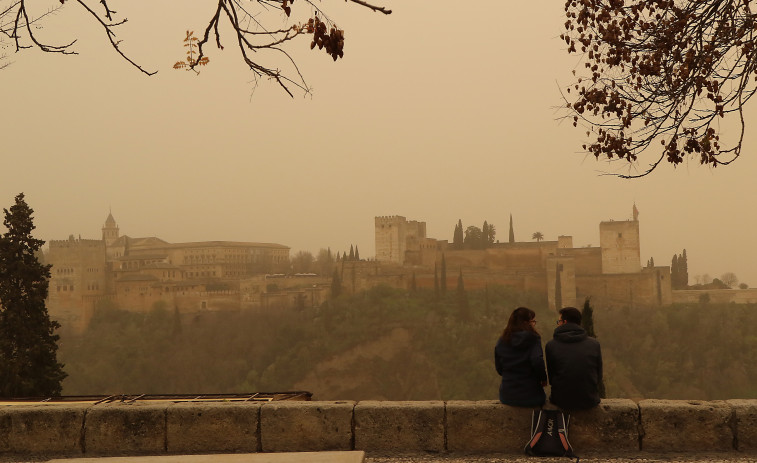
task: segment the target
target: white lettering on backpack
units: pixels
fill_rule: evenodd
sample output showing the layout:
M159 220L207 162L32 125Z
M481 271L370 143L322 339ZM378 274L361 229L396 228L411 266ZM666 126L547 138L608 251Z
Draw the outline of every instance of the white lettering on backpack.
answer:
M551 437L553 434L554 421L553 419L549 419L547 422L547 434Z

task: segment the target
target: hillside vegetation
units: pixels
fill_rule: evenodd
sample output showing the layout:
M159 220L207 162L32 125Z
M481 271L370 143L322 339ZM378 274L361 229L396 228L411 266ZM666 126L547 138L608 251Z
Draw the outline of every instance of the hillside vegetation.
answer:
M499 378L493 368L493 347L512 309L522 304L535 310L544 342L550 339L557 315L547 310L544 295L497 287L461 294L453 290L441 297L426 291L411 292L379 286L354 296L342 296L317 308L270 310L266 312L206 313L184 317L159 306L146 315L106 307L97 310L86 332L79 336L63 335L59 354L69 376L64 383L64 394L276 392L290 390L309 390L317 400L348 399L426 400L433 399L496 399ZM757 342L752 328L757 322L757 306L704 304L656 309L594 307L595 326L603 349L608 397L709 399L757 397Z

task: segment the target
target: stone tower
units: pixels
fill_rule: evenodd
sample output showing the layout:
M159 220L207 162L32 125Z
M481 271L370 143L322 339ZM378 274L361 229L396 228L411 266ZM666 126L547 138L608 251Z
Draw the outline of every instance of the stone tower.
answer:
M403 216L380 216L375 218L375 229L376 261L393 262L399 264L404 264L407 251L420 251L420 243L426 236L426 226L425 222L409 221Z
M617 221L604 221L600 223L600 243L602 259L602 274L622 274L637 273L641 271L640 247L640 238L638 212L634 204L633 220Z
M106 245L110 245L119 238L119 229L114 218L113 219L112 213L109 212L109 214L102 229L102 238Z

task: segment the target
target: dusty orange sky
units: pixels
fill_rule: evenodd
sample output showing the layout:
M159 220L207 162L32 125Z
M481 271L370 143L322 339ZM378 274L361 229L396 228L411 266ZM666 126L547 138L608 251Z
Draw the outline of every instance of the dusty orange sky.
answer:
M114 1L111 7L130 20L118 30L124 52L157 75L147 78L106 47L102 32L71 2L43 23L40 36L61 40L77 38L76 56L55 56L33 51L16 54L6 47L12 65L1 71L0 205L7 208L22 190L34 209L39 239L64 239L70 234L96 239L110 208L124 235L157 236L169 241L224 240L275 242L291 246L292 252L330 247L336 253L357 244L362 257L374 256L373 216L398 215L427 222L428 236L450 240L458 218L466 225L496 224L499 239L506 238L509 214L513 214L516 239L526 241L538 230L549 240L572 234L575 246L598 245L598 221L629 219L634 201L640 212L642 262L653 256L657 265L669 265L673 254L688 249L690 279L733 271L741 281L757 287L755 228L756 131L748 132L743 157L730 167L710 169L693 162L675 169L665 166L649 177L630 181L600 174L622 168L581 154L582 132L559 120L560 88L567 85L579 58L567 55L559 38L563 22L562 2L513 2L387 1L394 13L387 17L347 3L324 0L322 5L346 32L345 59L335 63L322 52L310 51L307 37L289 47L314 92L312 96L290 98L274 84L263 81L252 95L251 76L240 63L230 37L223 52L209 47L211 63L199 76L170 68L183 55L182 40L188 28L200 33L214 9L211 0ZM748 112L747 126L755 127L757 112Z

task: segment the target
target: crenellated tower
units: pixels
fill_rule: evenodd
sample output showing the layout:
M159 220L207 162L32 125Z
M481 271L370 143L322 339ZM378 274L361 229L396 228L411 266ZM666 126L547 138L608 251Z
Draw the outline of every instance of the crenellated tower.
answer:
M404 216L379 216L375 218L375 232L376 260L401 264L406 263L406 251L420 251L420 244L422 240L426 238L426 223L417 221L408 221Z
M637 273L641 271L640 247L640 236L638 216L638 210L634 203L632 220L616 221L604 221L600 223L600 243L602 259L602 274L626 274Z

